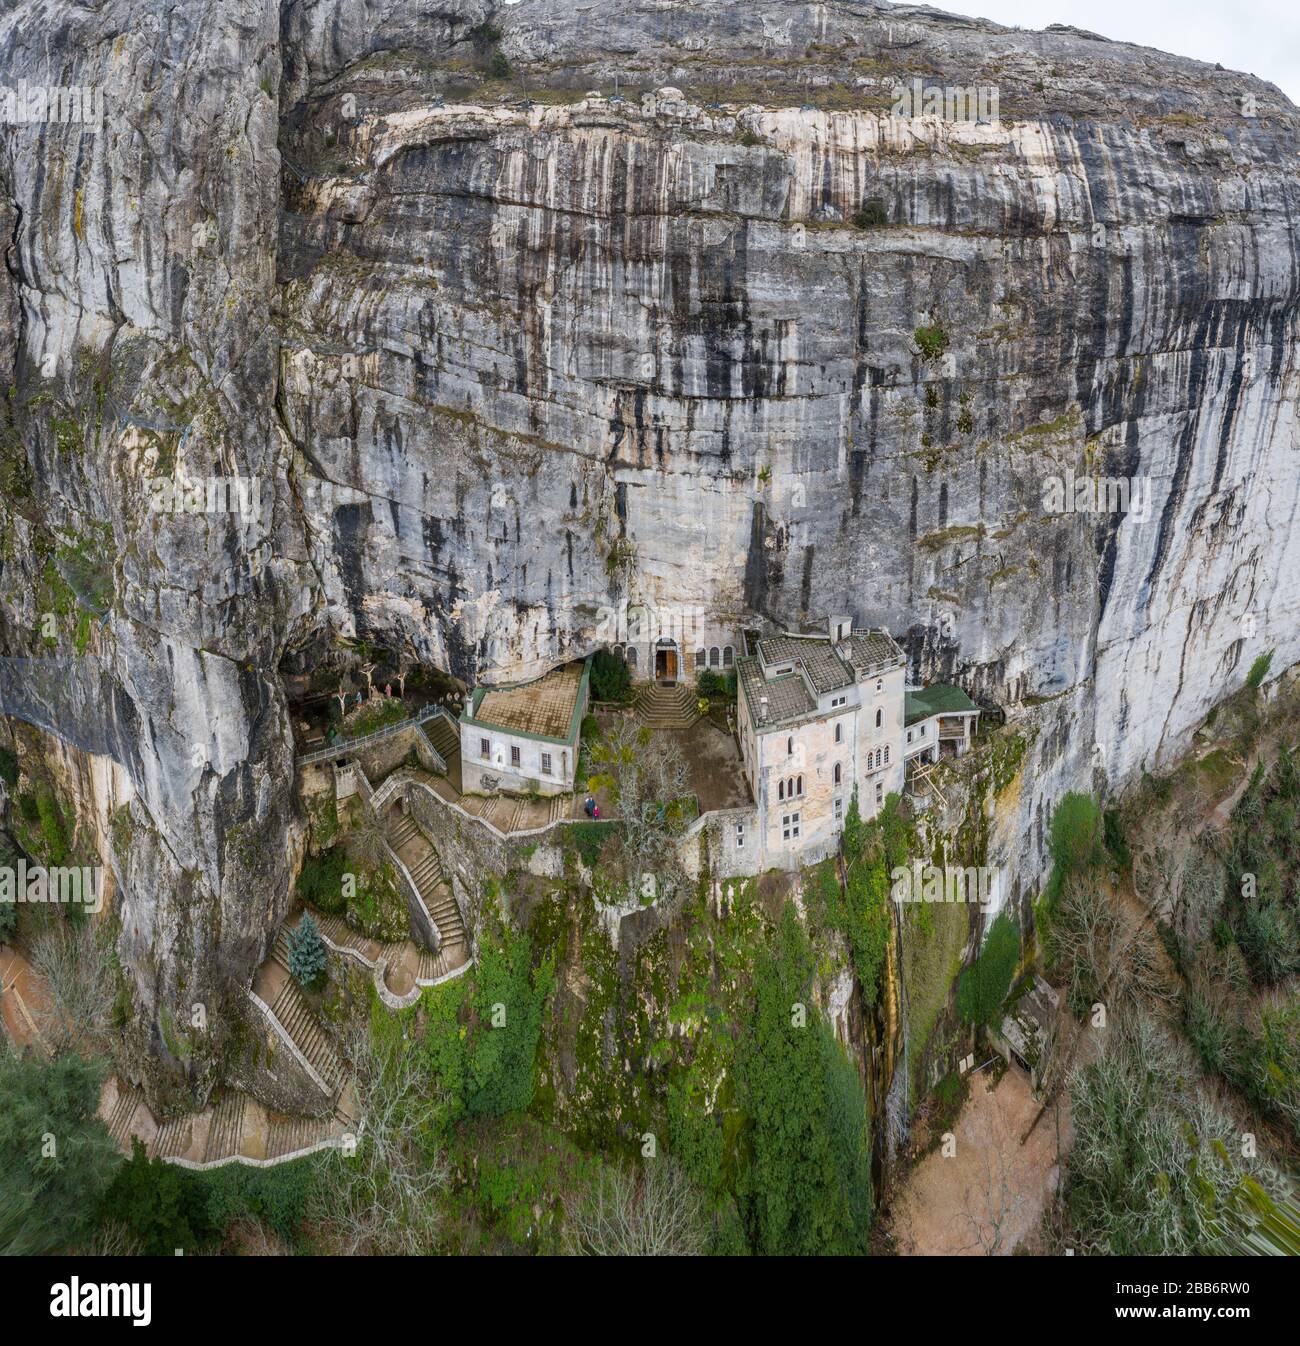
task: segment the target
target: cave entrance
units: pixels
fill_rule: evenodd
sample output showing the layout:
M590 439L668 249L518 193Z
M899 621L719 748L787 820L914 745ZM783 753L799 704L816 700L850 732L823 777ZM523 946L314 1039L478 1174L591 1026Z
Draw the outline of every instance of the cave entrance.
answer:
M655 679L660 682L667 683L676 683L678 676L678 654L675 642L671 641L660 641L655 651Z

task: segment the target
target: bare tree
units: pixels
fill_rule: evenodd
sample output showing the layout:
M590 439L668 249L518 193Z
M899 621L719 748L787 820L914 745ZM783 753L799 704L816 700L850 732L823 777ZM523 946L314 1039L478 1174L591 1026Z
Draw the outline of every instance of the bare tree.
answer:
M671 738L656 734L627 717L620 717L590 748L591 761L597 769L597 778L609 791L617 810L627 879L642 892L673 892L681 885L682 872L678 841L692 820L688 771L680 750Z
M349 1065L360 1124L355 1152L334 1151L325 1178L315 1191L315 1214L345 1254L422 1255L435 1249L438 1226L436 1197L448 1180L447 1164L441 1152L429 1153L419 1139L433 1134L442 1109L441 1091L430 1077L422 1055L401 1042L380 1048L372 1039L368 1022L362 1021L345 1036L342 1051Z
M963 1136L960 1143L975 1148L978 1158L977 1172L963 1194L963 1206L972 1241L967 1247L976 1248L988 1257L1002 1252L1011 1223L1025 1205L1025 1195L1017 1190L1013 1178L1011 1159L1020 1149L1012 1135L999 1094L994 1091L991 1098L991 1108L979 1115Z
M354 814L355 819L347 837L346 850L352 859L366 868L373 870L380 869L389 860L389 850L383 825L369 807L363 807Z
M564 1237L565 1250L572 1255L619 1256L701 1256L705 1249L706 1227L701 1199L679 1165L668 1157L648 1161L640 1172L622 1168L606 1168L585 1200L567 1204Z
M31 961L34 972L45 983L48 1003L32 1008L41 1037L52 1050L101 1045L107 1036L116 987L107 932L91 918L76 924L69 920L59 920L41 932L33 941Z

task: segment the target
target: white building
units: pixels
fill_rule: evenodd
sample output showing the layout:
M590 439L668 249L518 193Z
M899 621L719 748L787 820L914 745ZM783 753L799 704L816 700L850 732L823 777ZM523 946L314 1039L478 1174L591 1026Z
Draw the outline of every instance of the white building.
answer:
M574 791L582 716L587 709L590 659L583 663L565 665L532 682L512 686L475 689L460 718L460 755L462 790L464 794L491 794L501 791L550 795Z
M853 630L848 619L836 619L825 637L782 635L760 638L753 655L738 659L738 733L744 767L756 805L756 837L747 837L738 823L733 846L754 848L756 869L795 867L827 856L836 849L855 787L862 819L873 818L891 793L902 794L909 758L937 759L940 739L952 741L959 755L968 749L979 710L960 689L944 685L911 691L906 687L906 656L886 630Z

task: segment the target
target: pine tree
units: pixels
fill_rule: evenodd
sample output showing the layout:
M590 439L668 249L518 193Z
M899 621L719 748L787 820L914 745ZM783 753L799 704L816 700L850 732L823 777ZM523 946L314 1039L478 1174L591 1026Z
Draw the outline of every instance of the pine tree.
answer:
M319 984L325 976L327 965L326 949L316 924L309 913L305 913L297 928L289 933L289 970L303 988L311 988Z

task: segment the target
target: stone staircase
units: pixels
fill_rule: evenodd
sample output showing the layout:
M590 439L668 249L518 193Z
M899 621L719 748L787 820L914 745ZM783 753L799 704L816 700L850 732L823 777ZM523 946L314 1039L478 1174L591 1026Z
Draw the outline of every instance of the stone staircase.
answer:
M435 749L447 764L449 775L453 770L453 758L459 757L460 747L459 734L454 726L441 714L425 722L424 731Z
M202 1170L234 1162L265 1166L339 1143L344 1134L357 1132L358 1124L345 1107L346 1092L331 1114L317 1117L274 1113L243 1090L226 1090L203 1110L158 1123L139 1090L114 1077L104 1087L99 1113L119 1150L130 1155L134 1140L140 1139L148 1156Z
M132 1123L142 1098L142 1092L136 1088L121 1087L117 1100L106 1122L111 1138L119 1148L130 1148L129 1140L132 1134Z
M464 965L469 957L468 940L461 915L450 886L446 881L437 853L411 816L390 814L386 834L390 846L401 858L441 936L441 947L437 955L422 951L417 981L432 981Z
M211 1162L239 1153L247 1102L247 1095L236 1089L223 1094L215 1106L209 1127L207 1140L204 1151L204 1162Z
M285 981L274 1001L269 1008L294 1045L324 1082L332 1102L337 1100L345 1080L345 1071L328 1035L291 975ZM281 941L277 939L277 952Z
M647 683L639 685L635 694L634 708L639 719L650 728L657 730L688 729L698 720L697 699L694 693L686 684L678 683L667 686Z

